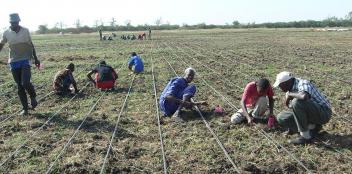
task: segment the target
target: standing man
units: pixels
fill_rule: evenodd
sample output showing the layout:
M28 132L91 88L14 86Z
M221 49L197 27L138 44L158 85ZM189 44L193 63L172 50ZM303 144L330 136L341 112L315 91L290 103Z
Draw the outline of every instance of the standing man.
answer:
M151 28L149 26L148 31L148 39L151 40Z
M100 41L103 40L102 34L102 30L103 29L99 28L98 33L99 31Z
M322 125L327 123L330 119L332 114L330 102L327 99L310 81L298 78L296 78L289 72L284 71L278 74L276 78L276 81L273 86L278 87L284 92L286 92L285 102L286 106L292 110L287 111L283 111L278 114L278 123L292 132L300 132L300 137L296 139L290 140L289 139L289 143L296 145L305 144L311 143L312 138L318 135L319 131L322 129Z
M267 111L268 107L268 102L269 104L269 111L270 109L269 117L273 117L274 98L273 100L274 93L273 90L268 80L266 79L260 79L260 80L248 83L245 88L242 96L241 105L241 109L234 113L231 118L231 122L235 124L238 124L246 120L248 121L246 122L250 124L254 122L253 121L257 120L266 119L265 112Z
M37 106L36 93L34 87L30 81L31 77L31 72L30 59L34 57L34 62L37 67L40 67L40 62L37 57L35 49L28 29L23 27L19 25L20 19L19 15L17 13L9 14L11 27L4 32L0 42L0 52L5 44L5 43L9 43L9 50L10 50L8 62L14 79L17 85L18 89L18 93L23 109L20 114L23 115L28 115L28 102L26 90L30 97L32 108L33 109Z
M194 85L188 85L193 81L195 74L195 70L192 68L187 68L183 77L176 77L170 80L166 87L164 89L160 97L160 103L159 101L161 111L164 113L164 116L172 116L175 121L180 120L181 120L180 116L180 112L183 107L187 108L191 108L195 105L203 105L207 103L205 102L192 102L191 98L195 95L196 91L196 86Z
M129 70L130 70L137 74L143 72L144 70L144 65L142 59L134 52L132 52L131 57L128 62L128 66ZM134 68L131 67L135 66L134 67Z

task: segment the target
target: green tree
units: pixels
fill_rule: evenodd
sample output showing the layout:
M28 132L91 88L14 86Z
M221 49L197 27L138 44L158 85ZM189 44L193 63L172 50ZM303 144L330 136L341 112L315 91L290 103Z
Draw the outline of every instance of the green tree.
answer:
M38 31L36 31L40 34L44 34L48 33L49 29L48 29L47 25L39 25L38 27Z

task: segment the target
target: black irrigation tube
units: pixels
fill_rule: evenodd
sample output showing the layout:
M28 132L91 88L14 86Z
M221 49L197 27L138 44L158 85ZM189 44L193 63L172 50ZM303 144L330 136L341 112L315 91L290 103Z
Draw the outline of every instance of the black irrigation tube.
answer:
M128 93L127 93L123 103L120 110L115 126L114 130L109 143L108 149L104 158L104 159L100 172L100 174L104 173L105 166L107 161L109 160L107 159L109 155L112 148L112 144L115 137L118 126L118 124L120 120L120 118L123 112L128 98L131 91L136 74L134 74L129 87Z
M337 115L337 118L342 119L350 123L352 123L352 120L349 119L337 114L334 110L333 113L336 117ZM215 53L210 52L204 49L199 46L197 47L200 48L204 51L206 51L210 53L215 54ZM243 72L237 71L240 73L248 77L250 76L247 74L241 73ZM230 60L224 56L222 55L220 56L226 59L226 60L230 61L232 60ZM252 65L248 64L245 64L248 66L254 69L255 69ZM330 98L333 100L338 103L339 101L333 98ZM202 55L200 56L206 57L198 52L197 54ZM254 62L248 59L245 59L252 62L252 63Z
M9 116L4 119L0 121L0 125L4 123L6 121L10 119L15 116L21 112L21 109L19 109L19 110ZM43 98L38 99L38 102L44 99L54 93L54 91L51 91L49 92L42 97ZM83 74L84 72L83 70L79 75L79 76ZM1 119L2 119L2 115L0 118ZM0 127L2 128L5 126Z
M195 106L196 110L201 117L206 126L215 139L220 148L222 149L224 153L226 158L227 158L234 168L237 173L241 173L239 169L235 164L225 148L217 135L210 126L208 122L205 119L203 115L197 106ZM177 77L178 75L175 70L171 65L168 60L164 58L164 60L168 62L169 65L174 72Z
M45 173L48 174L49 174L52 169L58 160L68 147L71 143L74 138L79 131L82 126L86 120L89 115L90 117L90 115L97 105L102 98L106 93L106 91L104 91L90 109L88 113L84 116L84 118L73 134L69 139L62 149L56 157L54 161L51 163L49 167Z
M9 102L15 99L18 95L13 95L13 96L1 103L0 104L3 105L7 104ZM37 91L38 87L40 89L42 89L42 87L43 87L47 84L41 84L43 85L38 85L40 86L36 87L36 93ZM9 93L11 93L10 91Z
M324 72L324 75L329 78L336 81L340 81L345 83L352 84L352 80L343 80L339 78L336 77L336 76L329 74L326 72ZM196 47L201 48L203 50L206 50L204 49L203 49L201 45L199 44L197 45L196 46ZM221 55L221 57L226 57L222 55ZM276 60L277 62L277 59Z
M32 134L28 137L26 139L22 144L17 147L15 151L9 154L7 158L0 163L0 167L3 167L4 164L11 159L12 160L16 154L18 154L20 150L29 140L29 138L33 137L39 133L39 131L43 129L45 125L46 125L57 115L61 112L61 110L68 106L72 100L76 98L78 94L75 94L68 102L53 114L52 115L41 127L37 128L37 130ZM82 92L89 84L88 82L79 92Z
M289 156L293 157L298 163L299 164L309 173L313 173L299 160L290 152L283 146L276 141L272 138L269 136L271 135L265 134L270 137L267 137L270 139L281 147L281 148L286 149L285 151L287 152ZM218 94L222 94L216 90L216 89L211 86L203 79L202 79L204 83L212 89ZM229 105L233 107L237 110L239 109L232 104L232 103L230 104L228 100L229 99L224 100L227 102L228 102ZM227 98L221 95L219 95L223 98ZM255 129L260 132L257 128ZM171 49L171 48L169 45L168 47ZM189 56L190 57L188 54L184 53L185 54ZM185 61L184 63L186 63Z
M0 125L7 121L8 120L19 114L21 111L22 110L19 110L17 111L4 119L0 121ZM53 91L50 92L46 94L42 97L39 99L38 98L38 103L42 100L51 95L55 92ZM1 129L5 126L3 124L0 129Z
M339 150L333 147L327 143L318 138L318 140L322 142L324 144L338 153L343 156L351 160L352 160L352 158L344 154ZM339 118L346 119L346 121L350 121L349 122L351 121L343 117L339 117ZM261 133L265 136L269 135L266 133L264 134L262 131ZM237 87L237 88L241 88L240 87L234 84L231 84ZM235 108L238 110L238 109L236 106ZM274 109L277 111L278 111L276 108ZM221 94L222 98L225 98L222 96ZM229 101L227 100L226 100L227 102ZM281 146L280 143L279 146ZM272 139L271 137L270 139ZM335 114L336 116L336 113Z
M98 103L102 98L105 95L106 91L103 92L103 93L91 108L90 110L85 116L81 123L77 128L73 135L70 137L68 141L64 146L53 162L51 164L49 168L47 169L46 174L50 173L50 172L56 163L57 161L60 157L65 151L68 147L72 141L73 139L76 135L86 120L87 118L91 113ZM117 73L122 69L125 64L124 62L118 70Z
M151 67L152 71L153 84L154 94L155 102L156 114L158 126L159 135L160 139L160 146L162 153L163 164L164 170L164 174L166 174L168 173L166 157L164 149L164 144L163 139L161 126L160 122L160 118L158 102L157 95L156 86L155 82L156 84L154 73L154 65L153 56L151 56L152 68Z
M207 50L206 50L200 46L198 45L195 46L201 49L201 50L212 54L216 55L216 54ZM221 57L231 62L234 61L230 59L220 53L220 57ZM254 64L256 63L251 60L247 58L245 59L253 64ZM246 65L248 66L254 69L256 68L252 66L253 65L247 64ZM330 98L333 100L338 103L339 101L333 98ZM196 53L204 57L204 55L198 52ZM311 74L310 72L306 70L306 73ZM243 74L247 76L249 75L242 73ZM329 75L327 74L323 74L327 76ZM334 79L337 80L339 79Z

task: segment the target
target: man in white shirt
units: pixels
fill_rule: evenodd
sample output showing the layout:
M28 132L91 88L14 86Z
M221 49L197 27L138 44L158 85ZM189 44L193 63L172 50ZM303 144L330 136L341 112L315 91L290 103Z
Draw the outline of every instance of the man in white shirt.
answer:
M34 87L30 80L31 76L30 63L30 59L34 57L34 62L37 67L41 64L36 55L35 49L28 29L23 27L19 25L20 19L19 15L17 13L9 14L11 27L3 33L0 43L0 52L4 46L7 42L9 45L9 50L10 50L8 62L14 79L18 87L18 93L23 109L21 115L28 115L28 101L26 91L29 95L31 100L32 109L34 109L37 105L36 95Z

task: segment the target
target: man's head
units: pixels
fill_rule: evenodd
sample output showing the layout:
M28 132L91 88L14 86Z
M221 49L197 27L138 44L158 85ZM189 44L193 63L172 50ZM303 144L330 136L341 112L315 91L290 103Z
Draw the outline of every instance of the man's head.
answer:
M75 70L75 65L72 63L71 63L65 68L68 69L72 72Z
M98 63L101 65L106 65L106 62L103 60L102 60Z
M274 83L273 87L279 87L282 91L286 92L290 90L292 87L294 78L292 74L292 73L285 71L284 71L277 74L275 83Z
M257 91L260 95L261 94L265 93L268 88L269 88L270 84L269 80L268 80L264 78L261 79L257 81L256 80Z
M136 52L132 52L131 55L132 57L137 56Z
M184 78L186 79L187 83L189 83L193 81L195 74L196 73L194 69L190 67L186 69L185 72Z
M15 29L19 27L19 22L21 21L19 15L17 13L13 13L9 15L9 21L11 25L11 27L10 25L11 30L17 30Z

